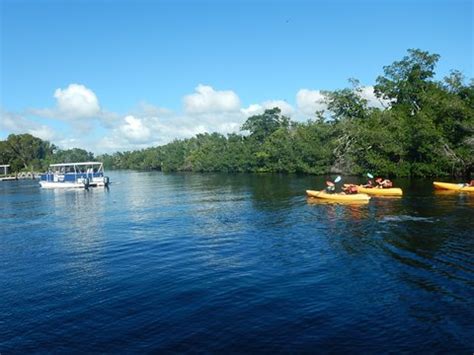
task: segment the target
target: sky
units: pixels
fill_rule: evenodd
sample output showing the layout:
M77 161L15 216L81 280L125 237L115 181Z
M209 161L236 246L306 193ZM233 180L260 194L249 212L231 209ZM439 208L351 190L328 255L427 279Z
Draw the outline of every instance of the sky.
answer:
M247 117L277 105L294 120L304 121L315 117L313 112L324 107L321 91L349 87L348 78L358 78L363 86L362 94L374 106L383 104L376 99L372 90L377 76L383 74L383 67L403 58L408 48L417 48L442 55L436 70L436 78L441 79L454 69L460 70L467 78L473 78L473 32L474 10L472 0L353 0L315 1L224 0L220 1L70 0L0 0L0 139L5 139L9 134L30 133L66 149L76 147L99 153L138 149L159 145L205 132L236 133Z

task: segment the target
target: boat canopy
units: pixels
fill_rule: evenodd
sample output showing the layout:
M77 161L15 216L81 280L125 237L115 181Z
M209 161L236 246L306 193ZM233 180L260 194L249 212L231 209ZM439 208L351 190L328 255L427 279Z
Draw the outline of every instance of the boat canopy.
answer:
M100 162L80 162L76 163L64 163L54 164L50 164L50 167L58 167L75 166L79 166L96 165L101 165L104 163Z

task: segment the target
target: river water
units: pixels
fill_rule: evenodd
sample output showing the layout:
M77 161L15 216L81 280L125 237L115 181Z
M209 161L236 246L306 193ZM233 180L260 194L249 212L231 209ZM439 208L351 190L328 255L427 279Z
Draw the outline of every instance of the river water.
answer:
M440 194L433 192L430 181L394 181L406 191L403 198L373 198L368 205L342 205L315 203L306 199L305 190L323 186L324 178L311 176L279 175L174 174L117 171L108 173L113 183L108 190L100 189L63 191L41 190L36 181L0 182L0 353L23 352L136 352L140 351L203 352L353 352L376 353L391 351L460 352L472 353L474 347L474 194ZM344 182L357 180L345 177Z

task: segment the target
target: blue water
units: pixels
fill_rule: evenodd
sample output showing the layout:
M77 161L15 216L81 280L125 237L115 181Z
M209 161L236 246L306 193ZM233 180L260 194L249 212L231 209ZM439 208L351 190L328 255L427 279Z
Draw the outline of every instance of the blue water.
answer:
M429 181L399 181L406 193L403 198L372 199L368 205L340 205L316 203L306 200L304 189L321 187L324 179L308 176L273 175L171 174L135 172L110 172L112 184L109 190L99 189L68 191L41 190L35 181L0 182L0 353L47 352L116 352L161 351L184 352L357 352L372 353L408 351L473 353L474 345L474 194L434 194Z

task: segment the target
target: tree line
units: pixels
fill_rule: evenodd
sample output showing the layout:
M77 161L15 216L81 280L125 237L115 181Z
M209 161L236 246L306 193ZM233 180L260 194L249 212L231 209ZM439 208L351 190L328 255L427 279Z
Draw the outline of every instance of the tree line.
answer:
M48 141L43 140L30 134L10 134L6 140L0 141L0 164L10 164L10 171L15 173L24 171L29 172L39 172L46 171L49 165L54 163L95 161L94 154L83 149L76 148L65 150L60 149L56 146Z
M344 89L324 92L326 110L315 112L314 117L305 122L296 122L283 115L277 107L248 118L241 128L241 132L224 135L217 133L199 134L192 138L177 140L165 145L140 150L105 154L97 157L107 168L205 172L273 172L323 174L329 173L362 174L369 172L387 176L411 176L470 175L474 166L474 80L467 83L460 71L454 71L441 81L434 80L435 68L439 60L439 55L411 48L405 57L383 68L383 74L376 79L374 91L377 98L389 103L385 108L371 107L361 94L362 88L357 80L351 80L352 86ZM59 150L48 142L34 140L35 144L29 144L27 152L15 151L20 136L10 135L6 141L0 143L0 159L6 157L14 160L14 167L25 167L29 164L43 165L52 161L71 161L92 160L92 154L82 150Z

